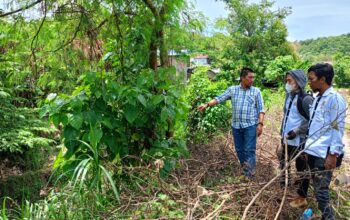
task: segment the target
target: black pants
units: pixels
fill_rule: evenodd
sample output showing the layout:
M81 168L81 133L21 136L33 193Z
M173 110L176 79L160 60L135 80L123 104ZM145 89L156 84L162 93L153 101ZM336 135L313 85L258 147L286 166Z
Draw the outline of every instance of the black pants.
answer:
M307 169L307 163L304 152L297 158L296 159L296 168L299 178L299 179L303 179ZM300 148L295 146L288 145L287 147L288 155L288 162L294 158L300 151ZM283 169L285 166L285 149L283 149L282 152L282 158L280 158L280 169ZM280 179L280 183L283 187L285 184L285 172L284 171ZM298 194L303 197L307 197L307 191L305 192L301 191L299 192L298 190ZM291 176L290 167L288 167L288 181L290 184L291 180ZM306 187L306 185L303 187L298 187L303 189L308 187L308 184ZM298 184L303 184L303 181L298 181Z
M318 203L318 207L322 213L322 219L330 219L330 220L334 219L334 215L333 210L329 204L329 187L331 180L333 172L332 170L325 170L324 163L325 163L325 159L317 157L311 155L307 155L307 164L311 173L311 179L313 180L313 184L316 198ZM298 193L306 197L309 185L310 179L310 175L303 177L299 186Z

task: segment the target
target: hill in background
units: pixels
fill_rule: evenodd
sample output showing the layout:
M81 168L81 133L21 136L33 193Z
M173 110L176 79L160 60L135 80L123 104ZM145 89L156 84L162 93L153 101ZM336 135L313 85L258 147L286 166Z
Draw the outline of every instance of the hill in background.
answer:
M310 39L302 41L298 41L294 43L295 47L302 58L307 59L313 61L321 61L319 60L328 61L332 61L335 55L338 54L346 55L350 55L350 33L342 35L339 36L323 37L315 39Z

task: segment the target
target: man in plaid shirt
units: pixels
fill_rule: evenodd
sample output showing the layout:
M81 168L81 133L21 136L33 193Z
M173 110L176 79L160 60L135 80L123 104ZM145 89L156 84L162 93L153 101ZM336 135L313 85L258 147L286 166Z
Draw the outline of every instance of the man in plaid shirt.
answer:
M230 99L231 101L233 113L232 116L232 128L236 152L243 170L243 174L250 179L254 176L256 167L256 137L261 135L263 130L264 110L263 98L259 89L252 86L254 81L254 73L252 69L248 68L243 68L240 72L240 85L230 87L222 94L216 97L209 102L198 107L199 112L205 110L207 107L216 105Z

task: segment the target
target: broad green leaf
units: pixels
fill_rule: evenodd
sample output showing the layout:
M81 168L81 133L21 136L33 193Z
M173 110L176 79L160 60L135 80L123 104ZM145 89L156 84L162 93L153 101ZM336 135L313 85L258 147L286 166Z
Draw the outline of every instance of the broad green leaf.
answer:
M104 117L102 121L102 122L107 128L112 129L113 129L112 122L111 123L111 118L107 117Z
M78 131L71 126L69 125L68 125L64 127L63 132L63 136L65 140L77 140L78 136Z
M97 147L97 146L100 141L102 137L103 133L100 127L95 126L91 126L90 129L89 134L89 138L90 142L93 147Z
M163 109L162 107L161 116L161 121L164 121L162 122L166 121L169 116L169 110L168 109L164 107Z
M117 145L117 138L115 136L108 134L110 135L104 135L103 137L103 141L108 147L113 154L116 154L117 153L119 149Z
M133 123L138 116L139 112L137 108L135 106L129 105L128 106L125 110L126 112L125 111L125 116L127 120L129 123Z
M88 123L93 124L93 125L97 123L98 119L98 117L96 113L94 112L96 111L91 110L89 111L84 113L84 117L85 117Z
M47 105L45 105L41 107L39 111L39 117L42 118L45 116L46 116L46 115L49 111L48 112L49 106Z
M78 131L71 126L70 125L66 125L68 126L65 126L63 131L64 143L70 153L71 153L75 152L77 145L77 140L79 139L79 135Z
M76 113L72 115L71 116L69 120L69 124L73 126L75 129L79 130L81 128L83 121L83 115L80 113Z
M66 150L64 146L62 146L58 154L57 155L53 164L53 169L55 169L59 166L60 166L63 161L64 163L64 159L63 155L65 150Z
M147 103L146 104L146 100L144 96L140 94L138 97L137 97L141 104L146 107Z
M156 95L152 97L151 100L152 105L157 105L164 100L164 96L162 95Z
M56 114L51 117L51 119L55 126L58 127L61 122L63 126L64 124L64 126L67 125L68 121L68 118L66 114L62 113L60 114Z

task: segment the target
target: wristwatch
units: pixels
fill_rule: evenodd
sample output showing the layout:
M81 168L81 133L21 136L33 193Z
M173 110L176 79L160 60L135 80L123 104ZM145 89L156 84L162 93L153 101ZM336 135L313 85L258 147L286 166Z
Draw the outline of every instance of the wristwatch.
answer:
M260 125L264 126L263 122L259 122L258 124L262 124Z

